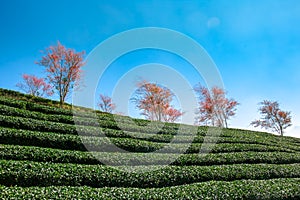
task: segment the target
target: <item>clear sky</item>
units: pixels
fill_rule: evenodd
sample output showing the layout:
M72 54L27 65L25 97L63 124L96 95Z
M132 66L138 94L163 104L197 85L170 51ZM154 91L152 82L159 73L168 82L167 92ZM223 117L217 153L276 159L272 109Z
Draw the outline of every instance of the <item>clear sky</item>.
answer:
M208 53L214 61L219 70L229 96L234 98L241 103L236 116L230 122L230 126L239 128L252 129L249 124L252 120L259 117L257 110L257 103L265 99L278 101L284 110L292 111L293 126L287 130L287 135L300 137L300 25L300 2L296 0L264 0L260 1L246 0L227 1L207 0L190 1L182 0L159 0L155 1L145 0L131 1L117 0L91 0L87 1L65 0L38 1L28 0L2 0L0 8L0 71L1 75L0 87L16 90L15 84L20 80L23 73L43 75L43 68L34 63L42 57L40 51L51 45L55 44L58 40L64 45L77 51L84 51L88 54L101 42L111 36L120 32L135 28L150 27L159 27L171 29L185 34L199 43ZM129 53L114 62L103 78L106 87L100 87L103 92L109 94L118 80L126 71L118 70L118 66L126 64L128 71L133 67L151 62L166 64L184 75L191 85L201 82L201 77L196 76L185 61L167 52L148 50Z

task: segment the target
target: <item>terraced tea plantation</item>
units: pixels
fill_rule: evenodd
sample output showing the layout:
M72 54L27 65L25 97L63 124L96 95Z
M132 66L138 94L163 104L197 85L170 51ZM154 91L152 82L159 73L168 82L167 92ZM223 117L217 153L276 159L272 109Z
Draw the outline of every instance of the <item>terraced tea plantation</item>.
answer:
M288 137L281 137L265 133L232 129L223 129L219 137L212 132L208 132L208 127L196 127L185 125L181 126L181 135L177 137L179 124L165 124L159 132L147 126L150 122L143 120L132 120L128 117L121 117L116 124L113 115L99 112L93 117L89 116L85 109L77 109L77 115L73 119L73 112L69 109L61 109L57 107L57 103L50 100L35 98L12 91L0 89L0 199L300 199L300 139ZM116 151L115 145L125 151ZM208 154L202 154L198 152L211 152ZM195 130L195 135L190 135ZM178 152L186 152L179 155Z

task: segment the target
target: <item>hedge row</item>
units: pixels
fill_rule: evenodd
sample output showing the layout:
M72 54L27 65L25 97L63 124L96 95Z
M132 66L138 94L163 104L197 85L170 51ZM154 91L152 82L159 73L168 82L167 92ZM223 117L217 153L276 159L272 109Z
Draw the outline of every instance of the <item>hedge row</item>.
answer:
M63 115L67 116L72 117L74 116L74 112L71 110L59 108L51 106L41 105L36 103L25 101L13 99L6 98L0 96L0 104L24 110L43 113L44 114L59 115ZM75 116L80 117L90 118L94 118L107 121L115 121L115 116L111 114L98 111L94 115L95 112L91 109L86 112L82 111L75 111ZM141 119L131 119L130 117L126 116L117 116L118 121L121 123L128 123L134 125L143 126L148 125L149 121ZM178 124L170 123L163 123L163 125L164 125L170 129L175 129L179 126ZM162 122L156 122L159 124Z
M293 143L293 145L295 145L299 146L300 144L300 138L290 137L288 136L282 137L279 135L270 134L270 133L254 131L241 129L227 128L226 129L222 129L222 134L223 138L225 136L240 138L252 138L253 140L256 138L262 138L266 139L271 140L274 142L284 142Z
M34 130L46 132L54 132L63 134L67 134L92 136L104 136L105 132L107 132L114 133L114 130L110 131L105 128L113 126L112 125L112 123L108 121L101 121L103 122L98 124L101 126L89 126L79 125L75 126L71 124L60 123L58 122L46 121L28 118L21 117L9 116L0 115L0 122L1 126L5 127L21 129L30 130ZM94 122L90 120L90 124ZM120 135L123 132L119 132ZM86 121L88 120L83 120Z
M57 101L52 100L39 97L36 97L32 95L26 94L11 90L7 90L7 89L0 88L0 97L11 98L15 99L19 99L28 101L32 101L38 103L54 105L59 105L59 102Z
M12 107L34 111L42 112L48 114L53 114L62 115L73 116L74 114L72 110L59 108L58 107L54 107L50 104L48 105L43 105L25 100L22 100L13 98L9 98L5 97L6 96L0 96L0 104L5 105ZM89 117L94 118L94 115L90 115L89 112L92 112L90 111L97 113L97 118L99 118L103 120L108 120L110 121L115 119L115 116L109 113L107 113L90 109L79 107L78 106L78 110L76 106L72 108L76 109L76 116ZM144 126L148 124L149 122L148 120L138 119L133 119L127 116L118 116L118 120L122 121L123 122L134 122L138 124L139 125ZM178 125L179 124L169 123L163 123L169 126L173 126L177 127ZM0 95L1 95L1 91L0 90Z
M25 116L17 117L23 114L20 112L18 115L16 112L16 116L10 116L0 115L0 122L2 126L16 128L32 130L47 131L51 131L58 132L64 134L77 134L77 129L79 129L80 133L84 135L98 135L97 131L95 132L99 127L117 130L121 130L120 129L117 123L112 121L100 120L81 118L74 118L76 122L77 126L75 127L74 125L50 121L53 120L69 121L71 123L72 118L68 119L65 117L60 118L53 116L48 117L45 115L44 117L48 119L48 120L40 120L32 118L29 118ZM154 127L151 128L128 124L121 124L121 126L125 131L145 133L154 134L166 134L170 135L170 134L174 135L179 132L176 130L169 130L163 129L159 131ZM199 128L198 135L205 135L205 131ZM180 132L180 134L191 135L190 131L186 131L184 132ZM39 118L43 119L43 117ZM31 114L34 115L35 113Z
M107 151L109 152L116 151L114 147L116 146L124 150L132 152L148 152L157 151L164 147L163 153L176 153L174 152L187 153L210 152L214 153L225 152L236 152L251 151L272 152L276 151L285 152L295 152L295 150L285 147L266 145L255 144L225 143L213 144L207 143L201 144L197 143L189 144L174 143L168 144L151 142L142 140L127 138L118 138L96 137L91 137L71 135L65 135L54 133L19 130L6 128L0 128L1 143L6 144L26 145L72 150L78 150L85 151L87 147L91 151ZM84 142L85 146L81 143Z
M300 199L300 178L279 178L281 179L257 180L239 180L230 182L222 181L212 181L179 186L160 188L150 188L146 189L132 188L109 188L107 187L103 188L79 187L61 186L39 187L22 187L16 186L12 187L0 186L0 198L7 199L164 199L168 200L179 199L215 199L231 199L235 200L246 199Z
M70 124L74 123L73 118L69 116L59 115L48 115L37 112L32 112L6 106L0 105L0 121L2 118L2 125L8 127L12 127L16 128L33 130L48 131L52 131L66 134L77 134L76 127L63 124L54 123L55 130L51 128L54 126L47 126L54 124L50 122L52 122L62 122ZM149 133L139 133L134 132L112 129L108 124L108 122L103 122L101 127L105 126L110 128L102 128L97 130L95 127L83 127L80 125L95 125L98 123L92 124L93 120L83 119L79 126L80 127L87 130L80 133L83 135L94 135L99 136L100 129L106 136L111 137L122 137L144 139L149 141L158 142L169 142L175 137L171 134L155 134L149 135ZM239 140L232 138L216 138L212 137L210 138L205 138L213 142L217 140L221 142L230 142L237 143L241 141L248 143L266 144L264 139L253 141L252 139L244 140ZM193 138L195 143L203 143L203 137L200 131L196 138L190 137L180 136L176 137L176 142L184 143L188 142L190 143ZM25 117L28 119L19 118L15 118L15 116ZM49 122L41 121L40 120L52 121ZM38 124L38 126L34 126L34 124ZM32 120L34 119L40 119L38 120ZM76 120L80 120L79 118ZM10 116L3 116L8 115Z
M0 114L26 117L27 118L31 118L44 120L56 122L60 122L72 124L74 123L73 114L71 110L62 109L54 107L41 105L25 101L4 98L0 96L0 103L1 104L17 107L15 108L1 105ZM250 140L251 139L259 138L270 139L274 142L278 143L279 141L292 142L297 146L300 146L300 139L287 137L274 137L274 135L258 132L244 130L230 129L222 129L222 137L247 137L251 136ZM90 115L84 112L80 111L78 115L84 117L75 117L76 123L80 125L99 126L99 125L103 128L116 129L120 129L118 125L114 120L114 115L109 114L107 113L97 112L97 118L101 119L99 121L95 119L87 118L87 116L91 117ZM142 127L149 123L149 121L140 119L132 119L128 117L124 116L118 116L118 120L122 121L119 122L125 130L130 131L134 131L150 133L155 133L158 131L155 129L149 129L149 127ZM179 124L164 123L163 130L157 133L163 133L168 135L173 134L177 134ZM195 127L187 125L180 125L180 128L184 131L182 132L191 133L190 129ZM207 134L207 127L198 127L198 135L203 135ZM32 111L37 110L40 112L31 112L27 110L23 110L26 108ZM158 126L161 123L157 122ZM18 109L16 108L24 108L22 109Z
M176 136L169 134L152 134L135 132L123 131L117 130L105 129L105 134L109 137L121 137L134 138L148 141L166 143L171 143L169 142L178 143L203 143L205 139L205 143L239 143L252 144L273 145L277 146L288 147L295 150L300 150L300 146L296 143L292 143L288 141L284 140L277 140L277 138L271 137L272 138L258 137L254 137L250 135L241 137L225 137L221 134L219 137L211 136L204 136L200 134L193 136L182 135Z
M39 104L26 101L12 99L0 96L0 104L11 106L18 108L31 110L32 111L38 111L47 114L51 114L62 115L73 116L72 110L63 109L50 106L41 105ZM299 146L300 144L300 139L296 138L288 137L275 137L271 134L252 131L245 130L231 129L222 129L222 136L239 137L243 137L248 135L252 135L256 137L265 137L272 138L278 140L283 140L287 141L292 142ZM143 126L148 125L149 121L141 119L133 119L129 117L125 116L118 116L118 119L123 123L139 126ZM108 113L104 113L96 110L97 116L100 120L109 121L114 121L114 115ZM179 124L168 123L164 123L164 129L169 133L175 130L175 135L178 128ZM90 114L85 112L81 110L77 112L78 116L87 117L91 117ZM207 131L207 127L199 127L198 133L200 131L203 136ZM181 128L187 132L189 132L191 126L187 125L180 125ZM62 123L64 119L62 116L63 119L60 119ZM115 123L114 127L118 128ZM68 119L68 121L72 121L72 119ZM84 121L89 121L88 119ZM153 132L152 130L149 132Z
M23 109L8 106L4 105L0 105L0 114L2 115L9 116L13 116L29 118L33 119L46 121L53 122L58 122L70 124L74 125L74 121L76 121L76 124L80 125L93 126L99 126L99 123L104 122L110 124L114 123L111 121L105 120L99 120L95 118L95 119L83 117L79 117L71 115L57 114L50 114L34 111ZM113 124L113 128L117 127L115 126L117 125Z
M74 164L48 163L25 161L20 161L0 160L0 185L11 186L23 186L27 187L34 186L80 186L103 187L124 187L122 186L143 188L154 187L164 187L216 180L229 181L245 179L261 179L284 178L300 178L300 164L240 164L228 165L206 166L145 166L131 167L123 166L123 168L110 167L102 165L86 165ZM132 172L131 170L138 170L137 173Z
M69 124L65 124L56 122L52 122L39 120L28 118L18 117L6 116L0 115L0 122L1 126L6 127L21 129L32 130L49 132L53 132L65 134L73 134L77 135L78 134L75 126ZM99 132L96 127L83 127L86 131L81 132L81 134L94 135L99 135ZM78 128L81 126L77 126Z
M70 110L64 109L46 105L43 105L32 102L25 100L18 100L13 98L9 98L1 96L0 97L0 104L18 108L23 109L42 112L48 114L57 114L72 115L72 111Z
M149 137L149 135L142 134L138 133L132 133L128 132L126 135L126 132L109 129L103 128L102 127L106 127L104 123L110 123L108 122L104 122L101 127L87 126L77 125L76 127L73 125L55 122L44 121L40 120L33 119L20 117L6 116L0 115L0 122L1 126L6 127L19 129L32 130L46 132L52 132L64 134L68 134L79 135L77 134L88 136L99 136L120 137L125 137L134 138ZM173 136L169 135L168 138ZM110 126L108 125L106 124L106 126Z
M0 96L0 104L21 109L40 112L48 114L52 114L63 115L72 116L74 115L73 110L69 109L59 108L55 106L53 106L53 104L57 103L55 101L51 103L44 105L37 101L33 102L32 101L28 101L28 99L23 99L25 100L13 98L8 97L8 98L5 96ZM90 109L84 108L74 106L76 107L72 107L76 110L76 115L86 117L91 117L91 115L86 111L93 111ZM113 115L109 113L105 113L100 111L96 111L97 114L101 115L102 119L113 119ZM1 91L0 90L0 95L1 95Z
M97 115L93 115L86 112L81 112L77 115L74 115L72 111L58 108L36 104L31 103L25 101L25 102L13 100L0 105L0 113L3 115L26 117L35 119L51 121L57 122L61 122L65 123L74 124L74 120L73 117L79 118L78 119L78 121L82 118L86 119L86 123L90 120L94 118L97 122L97 119L110 121L115 119L112 117L105 117L109 114L102 113ZM1 96L0 98L0 103L1 103ZM55 112L53 113L54 110Z
M30 95L28 95L14 91L3 89L0 88L0 104L8 105L21 108L31 108L31 110L34 108L44 113L60 114L68 115L72 116L73 114L72 110L58 108L51 105L55 104L59 104L57 103L59 102L46 99L33 97ZM266 133L265 133L243 130L232 129L228 129L229 131L230 132L235 131L233 132L238 132L239 135L244 134L251 134L269 136L274 136ZM149 121L141 119L133 119L129 118L131 117L123 116L118 117L122 119L127 123L132 120L139 125L145 125L149 123ZM105 113L98 111L95 112L98 114L98 118L105 120L113 120L115 116L108 113ZM83 111L87 109L85 108L84 108L78 107L78 115L81 116L89 116ZM300 139L296 138L288 137L284 138L292 142L300 143ZM171 127L178 127L178 124L166 123L164 124ZM17 96L22 96L27 97L23 100L16 100L15 97ZM39 103L43 103L44 101L49 103L46 104L49 106L37 104ZM36 103L30 102L27 101L33 98ZM8 98L5 96L14 97L12 98ZM228 132L225 130L223 130L223 132ZM26 104L30 104L27 107ZM75 109L77 108L76 106ZM282 137L278 138L279 139Z
M0 133L1 143L3 144L24 145L44 147L71 150L75 150L86 151L86 149L82 143L82 142L79 136L75 135L63 134L59 134L51 132L43 132L23 130L14 129L10 128L6 128L0 127Z
M72 116L62 115L46 114L39 112L34 111L30 111L13 107L8 106L4 105L0 105L0 115L11 116L15 116L29 118L41 120L56 122L66 123L70 124L74 124L74 121Z
M88 136L98 136L117 137L117 138L121 137L129 139L129 138L143 140L151 142L168 142L173 139L173 136L169 134L170 135L156 134L152 135L140 133L129 132L118 130L88 126L83 126L79 125L75 127L74 125L31 119L19 117L6 116L0 115L0 124L3 126L12 128L32 130L53 132L65 134L72 134L76 135L78 134ZM223 137L218 138L216 137L206 137L204 142L211 143L235 143L258 144L262 144L266 145L287 147L293 150L298 151L300 150L300 146L295 145L291 145L283 142L278 142L268 139L263 138L263 137L252 139L252 137L237 138ZM204 137L200 135L194 138L185 136L178 136L174 142L179 143L184 143L188 142L203 143Z
M0 96L0 104L24 110L21 114L15 112L20 110L10 111L8 113L14 112L17 116L22 115L27 109L26 117L30 116L30 111L38 112L47 115L59 115L58 118L61 118L59 122L72 123L73 119L72 118L74 114L71 110L64 109L48 106L38 104L26 101L11 99L4 98ZM96 111L97 117L100 121L100 126L103 127L119 129L118 125L115 121L115 117L117 117L119 123L128 131L136 131L150 133L156 133L158 129L154 128L145 127L149 122L148 120L138 119L133 119L127 116L115 116L111 114L98 111ZM186 125L182 125L171 123L151 122L154 127L156 123L158 127L163 126L163 130L159 133L177 134L178 127L180 126L181 130L189 134L191 130L196 128L194 126ZM83 125L98 125L97 123L95 124L94 116L88 112L78 111L76 113L76 123ZM198 127L198 132L203 135L207 132L207 127ZM52 116L48 118L48 121L58 121ZM68 119L66 116L72 117ZM45 116L40 119L45 119ZM36 115L31 117L35 118Z
M119 131L121 137L125 135L123 133L127 131L132 136L132 132L136 132L143 137L149 137L150 134L154 135L167 134L166 138L172 138L171 134L172 135L178 134L178 130L171 130L173 131L165 130L158 131L153 127L152 129L148 127L143 127L134 125L126 124L121 125L125 129L121 131L117 123L116 122L101 120L97 121L83 118L75 118L77 124L76 128L75 125L56 122L52 121L68 121L68 123L72 123L72 117L60 116L54 116L52 115L48 116L42 114L42 117L39 117L39 114L31 113L27 111L21 112L15 112L13 116L8 116L4 115L3 116L4 112L0 113L0 125L7 127L23 129L31 130L46 131L50 131L65 134L78 134L78 132L82 135L93 135L100 136L99 130L112 133L112 131L115 136L116 132L114 131ZM199 127L196 135L202 136L206 135L206 127ZM190 136L191 132L187 130L184 132L180 132L181 135L185 135ZM34 117L28 118L29 115L38 117L35 117L43 120L34 119ZM21 117L15 117L19 115L24 115ZM148 133L146 134L139 134L141 133ZM161 136L162 139L165 136Z
M181 166L196 165L211 165L234 164L239 164L246 163L250 164L255 163L283 164L300 163L300 153L272 152L245 152L223 153L209 154L205 155L197 154L184 154L179 156L178 154L140 153L123 153L93 152L89 152L64 150L56 149L27 146L7 145L0 145L0 159L9 160L28 160L40 162L68 163L87 164L107 164L116 166L119 165L168 165L168 164Z

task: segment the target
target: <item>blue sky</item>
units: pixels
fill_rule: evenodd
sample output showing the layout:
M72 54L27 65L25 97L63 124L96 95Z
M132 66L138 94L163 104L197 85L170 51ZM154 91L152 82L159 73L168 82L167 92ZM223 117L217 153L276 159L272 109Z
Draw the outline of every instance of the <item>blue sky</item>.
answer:
M199 43L208 53L214 61L220 72L228 95L241 103L236 116L230 123L231 127L253 129L248 125L254 118L258 118L257 107L258 102L266 99L279 101L283 109L292 111L293 121L294 126L287 130L289 135L300 137L300 66L300 2L296 0L273 0L253 1L249 0L191 1L180 0L136 1L107 1L103 0L87 1L63 1L3 0L0 7L0 55L0 68L1 76L0 87L16 90L15 84L19 81L23 72L43 76L43 68L34 64L42 55L40 51L53 44L58 40L67 47L80 51L91 52L98 44L114 34L134 28L149 27L159 27L171 29L187 35ZM110 93L113 85L124 73L132 67L151 62L166 64L172 67L185 76L192 85L200 81L201 77L196 76L185 61L167 52L146 50L141 52L133 52L120 58L113 63L103 78L107 86L100 89L105 93ZM127 66L125 71L118 70L121 65Z

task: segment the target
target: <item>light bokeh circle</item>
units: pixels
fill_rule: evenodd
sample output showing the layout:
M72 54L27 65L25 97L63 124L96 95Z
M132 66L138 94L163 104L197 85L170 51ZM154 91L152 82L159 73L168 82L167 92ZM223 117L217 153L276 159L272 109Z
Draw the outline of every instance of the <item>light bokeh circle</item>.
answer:
M133 29L116 34L101 43L87 56L86 63L84 67L84 73L83 82L85 86L83 89L72 92L72 101L73 105L86 107L95 108L95 93L99 82L105 70L118 58L132 51L146 49L157 49L166 51L177 55L189 62L203 78L208 88L216 86L222 89L224 88L223 82L220 74L215 64L203 47L186 35L176 31L168 29L155 27L147 27L141 28ZM107 145L109 142L109 151L113 152L130 153L116 146L110 139L105 136L105 130L98 123L96 112L89 111L88 115L90 120L99 125L99 135ZM79 122L80 122L76 109L73 109L75 125L78 133L81 137L83 143L88 151L89 151L98 159L105 164L110 165L107 160L104 160L92 151L95 150L88 145L89 138L85 137ZM220 129L210 129L209 127L206 138L212 135L216 138L221 134ZM197 126L189 129L190 144L193 138L197 133ZM201 148L200 153L209 153L215 143L210 143L209 148ZM180 125L178 129L178 134L186 132L186 126ZM181 154L191 145L186 142L186 147L174 153ZM179 98L181 105L187 106L188 102L183 102L185 98ZM137 172L130 166L121 168L125 170ZM162 70L167 68L165 66L156 64L155 67L161 67ZM176 136L171 143L165 146L169 146L176 142ZM164 148L154 153L165 153ZM195 100L196 96L190 92L191 98ZM120 100L128 102L128 96ZM145 156L149 155L149 160L153 153L147 153ZM173 87L171 83L166 83L169 87ZM177 93L183 92L175 89ZM139 172L142 168L136 168ZM152 168L147 168L148 172ZM175 72L169 68L169 71ZM193 116L194 113L188 113ZM103 150L107 151L107 147ZM114 95L118 94L116 91ZM115 87L118 88L119 84ZM204 143L206 141L204 137Z

